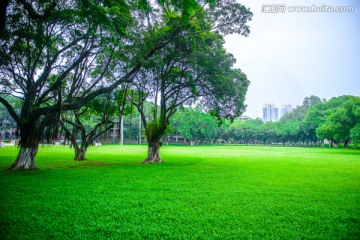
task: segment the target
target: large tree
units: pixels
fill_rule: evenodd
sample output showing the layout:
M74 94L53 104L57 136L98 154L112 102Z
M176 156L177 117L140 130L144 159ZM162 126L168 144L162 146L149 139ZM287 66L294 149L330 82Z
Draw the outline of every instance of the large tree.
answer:
M179 107L185 105L189 106L196 103L205 111L210 112L219 120L223 118L231 119L242 114L245 108L244 101L248 83L246 76L238 69L234 69L233 66L235 59L223 49L223 38L216 32L207 32L200 35L191 35L173 42L165 48L143 69L142 74L137 76L135 83L137 93L135 97L129 99L137 108L140 113L145 130L145 134L148 142L148 154L143 163L162 162L159 151L162 144L161 140L165 133L169 131L170 120ZM143 105L146 99L152 99L156 107L153 108L152 115L150 119L145 116Z

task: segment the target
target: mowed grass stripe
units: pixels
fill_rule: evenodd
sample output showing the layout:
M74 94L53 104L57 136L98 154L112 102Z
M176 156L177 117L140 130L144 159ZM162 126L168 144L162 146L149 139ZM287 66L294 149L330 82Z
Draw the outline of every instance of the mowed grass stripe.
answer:
M0 233L3 239L359 239L360 233L360 152L352 149L334 149L246 146L165 146L161 149L165 164L143 165L139 164L146 156L146 146L106 146L89 148L88 160L81 162L72 161L73 153L68 147L58 146L42 146L37 157L38 170L26 172L8 172L4 171L16 157L17 148L9 147L0 150L0 186L1 190L0 211Z

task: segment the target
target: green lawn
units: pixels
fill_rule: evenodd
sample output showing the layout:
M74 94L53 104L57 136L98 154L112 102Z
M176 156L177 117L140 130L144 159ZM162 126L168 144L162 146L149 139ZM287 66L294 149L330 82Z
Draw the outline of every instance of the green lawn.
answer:
M107 146L90 148L88 154L89 160L82 162L73 162L73 152L67 147L52 147L42 146L37 157L38 171L10 172L5 171L16 157L17 148L11 147L0 149L0 239L360 239L360 151L349 149L292 148L252 146L165 146L161 149L165 164L142 165L138 164L145 158L146 146Z

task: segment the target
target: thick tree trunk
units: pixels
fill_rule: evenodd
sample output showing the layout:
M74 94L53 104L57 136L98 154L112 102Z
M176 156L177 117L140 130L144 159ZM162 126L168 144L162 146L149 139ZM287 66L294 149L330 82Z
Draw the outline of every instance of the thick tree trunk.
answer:
M159 163L163 162L160 156L160 148L162 145L163 144L159 141L155 141L153 142L149 142L148 145L148 153L147 157L142 163L142 164L153 163Z
M74 160L79 161L87 160L86 159L87 146L82 145L80 148L76 143L76 147L74 144L75 151L75 155Z
M23 117L24 124L19 126L20 134L20 149L17 157L14 163L10 166L9 170L20 170L37 169L35 162L35 157L37 153L40 141L40 137L42 129L41 127L37 127L42 124L35 119Z
M20 170L37 169L37 167L34 160L38 150L38 145L34 146L36 147L29 147L21 146L21 147L16 160L11 166L9 169L10 170Z

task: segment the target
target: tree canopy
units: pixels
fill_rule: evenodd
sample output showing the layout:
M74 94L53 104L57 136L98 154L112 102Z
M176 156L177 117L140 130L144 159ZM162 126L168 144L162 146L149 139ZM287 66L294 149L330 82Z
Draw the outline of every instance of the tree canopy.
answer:
M21 139L21 149L18 157L12 168L36 168L34 160L39 142L46 136L56 135L61 112L77 110L98 96L114 91L120 84L131 83L144 67L149 65L154 56L158 56L163 49L181 39L210 34L229 34L236 33L248 36L249 28L246 24L252 18L252 13L242 5L231 0L225 1L203 1L199 0L159 1L154 2L146 1L102 0L98 1L88 0L66 0L22 1L8 0L1 5L1 10L5 10L5 24L1 25L0 74L0 101L6 108L20 129ZM17 112L4 96L9 95L19 98L22 102L21 111ZM214 112L220 116L220 109Z

